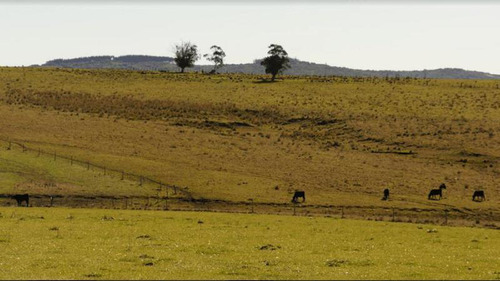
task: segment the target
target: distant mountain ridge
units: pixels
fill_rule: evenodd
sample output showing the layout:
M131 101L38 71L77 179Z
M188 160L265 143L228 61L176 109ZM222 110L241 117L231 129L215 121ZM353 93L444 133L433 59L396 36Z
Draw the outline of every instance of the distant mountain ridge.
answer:
M500 75L476 71L472 71L456 68L444 68L429 70L401 71L383 70L361 70L342 67L330 66L326 64L320 64L302 61L297 59L290 59L291 68L285 71L285 74L296 75L342 76L365 77L396 77L435 78L458 79L500 79ZM86 68L90 69L101 68L143 70L149 70L178 71L178 67L176 66L172 57L137 55L127 55L125 56L99 56L85 57L70 59L59 59L51 60L40 66L43 67L80 68ZM240 64L227 64L218 72L227 73L235 73L264 74L264 69L260 64L260 60L256 60L252 63ZM209 65L198 65L187 71L210 71L213 67Z
M51 60L40 66L43 67L51 67L74 68L111 68L122 69L145 70L158 70L163 68L167 65L173 63L174 59L170 57L151 56L141 55L128 55L124 56L97 56L68 59L59 59Z

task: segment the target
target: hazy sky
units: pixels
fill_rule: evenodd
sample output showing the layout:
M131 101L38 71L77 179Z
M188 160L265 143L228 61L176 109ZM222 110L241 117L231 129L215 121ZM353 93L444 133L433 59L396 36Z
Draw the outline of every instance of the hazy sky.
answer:
M183 40L196 43L203 54L214 44L221 46L227 54L226 63L246 63L265 56L270 43L281 44L290 56L303 60L332 65L363 69L419 70L446 67L456 67L500 74L500 5L491 2L453 4L452 2L399 4L389 1L372 4L344 1L330 3L319 1L309 4L299 1L287 4L283 2L265 3L261 1L254 4L242 1L238 4L196 1L186 4L175 2L161 3L153 0L141 5L138 1L109 2L103 5L96 2L65 4L63 0L36 4L32 1L0 1L0 65L24 65L39 64L51 59L99 55L117 55L137 54L171 56L174 44ZM202 59L199 63L208 63Z

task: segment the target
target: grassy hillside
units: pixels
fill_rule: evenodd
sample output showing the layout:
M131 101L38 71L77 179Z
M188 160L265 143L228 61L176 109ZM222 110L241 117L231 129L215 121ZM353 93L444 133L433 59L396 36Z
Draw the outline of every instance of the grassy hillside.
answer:
M180 74L110 70L87 70L20 68L0 68L0 137L24 142L31 147L88 160L120 170L125 170L184 187L196 198L242 201L252 198L257 202L281 203L290 201L294 189L306 190L308 204L432 208L452 208L493 214L499 211L500 186L498 161L500 154L500 83L494 80L459 80L289 77L276 83L263 83L260 76ZM443 182L448 185L444 201L428 201L426 193ZM474 189L484 189L488 200L482 203L471 202ZM381 201L382 189L391 188L391 201Z
M321 218L203 213L67 209L61 208L32 208L26 209L0 208L0 231L1 259L0 279L224 279L450 279L500 279L498 250L500 246L499 231L474 228L455 228L399 223L367 222Z
M7 150L8 145L0 142L0 194L22 194L27 193L33 196L41 195L62 196L81 196L85 195L102 196L115 196L119 197L128 196L136 197L147 196L157 196L159 193L157 185L153 185L147 182L140 186L138 181L127 178L121 179L121 174L103 170L92 167L89 169L83 165L73 164L69 161L62 159L54 160L54 157L41 154L40 156L35 152L24 152L20 149L13 149ZM159 195L164 195L164 188Z

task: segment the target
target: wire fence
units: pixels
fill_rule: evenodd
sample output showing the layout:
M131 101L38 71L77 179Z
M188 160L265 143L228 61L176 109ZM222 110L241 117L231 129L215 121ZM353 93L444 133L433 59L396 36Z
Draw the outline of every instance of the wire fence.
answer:
M159 189L165 191L165 196L104 196L82 195L62 195L30 194L29 201L29 206L36 207L58 207L145 210L195 211L279 215L304 216L321 216L326 217L398 222L418 223L463 226L476 226L500 229L500 210L495 209L475 210L465 210L457 208L400 208L377 206L354 206L314 205L298 203L286 203L256 202L251 199L247 201L234 201L202 199L194 199L189 193L179 186L169 184L147 177L93 163L89 161L77 159L72 156L59 155L55 152L49 152L39 149L31 148L20 142L1 139L7 146L6 150L11 150L15 147L23 152L32 152L39 156L43 155L53 157L54 161L62 160L69 161L70 165L79 165L89 170L100 170L105 175L113 176L137 182L139 186L147 184L157 185ZM0 194L0 206L17 206L18 204L11 194ZM25 201L20 203L24 206L27 205Z
M246 202L239 202L231 201L167 197L141 196L128 197L73 195L64 196L32 195L29 200L29 207L58 207L81 208L117 209L126 210L186 211L205 212L213 212L255 214L295 216L326 217L341 219L354 219L378 221L460 226L488 227L489 228L500 229L499 219L500 212L491 210L480 212L466 212L458 208L444 209L430 208L426 209L385 207L375 206L349 206L327 205L310 205L298 203L267 203L250 201ZM17 202L8 195L0 195L0 206L17 206ZM20 206L26 206L26 202L22 202Z
M183 188L179 186L165 183L161 181L143 175L139 175L121 170L94 163L88 160L81 160L71 156L60 155L55 151L50 152L43 150L40 148L32 148L21 142L3 139L0 139L3 142L7 145L7 150L11 150L16 148L21 150L23 152L30 152L35 153L37 157L44 155L53 158L54 161L61 160L67 161L72 165L79 165L89 170L98 170L102 171L104 175L119 177L122 180L136 181L140 187L146 184L157 185L160 192L164 190L167 198L170 195L179 195L188 198L192 196Z

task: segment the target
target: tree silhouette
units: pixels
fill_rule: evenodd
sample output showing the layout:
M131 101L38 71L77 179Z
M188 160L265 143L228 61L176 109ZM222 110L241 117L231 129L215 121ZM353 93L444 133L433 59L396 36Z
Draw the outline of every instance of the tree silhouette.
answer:
M210 72L212 73L216 73L216 71L224 65L224 59L226 55L224 51L223 51L221 47L214 45L210 48L212 50L212 54L205 54L204 57L208 60L213 62L214 64L214 69Z
M174 60L178 67L181 68L181 73L183 73L185 68L188 67L192 67L194 66L194 62L199 59L200 55L199 57L197 50L197 46L192 44L189 42L182 42L181 44L177 45L175 45L175 58Z
M288 55L281 45L273 44L269 45L270 50L267 53L271 56L266 57L261 61L261 65L265 66L265 72L272 75L271 81L274 81L277 74L282 73L286 69L290 68Z

